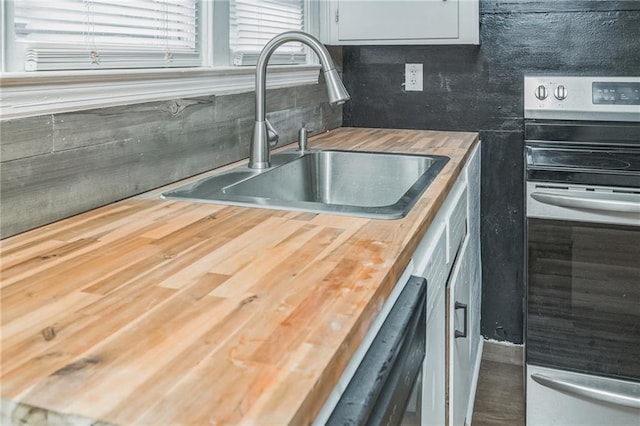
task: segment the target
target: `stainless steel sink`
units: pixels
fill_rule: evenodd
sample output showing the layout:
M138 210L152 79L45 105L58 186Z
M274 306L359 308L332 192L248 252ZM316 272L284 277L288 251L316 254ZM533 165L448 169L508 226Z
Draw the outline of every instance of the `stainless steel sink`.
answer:
M304 152L290 151L272 155L272 168L261 170L239 167L228 172L208 178L163 194L165 198L222 204L358 216L385 219L395 219L404 217L448 161L448 157L432 155L420 155L328 150Z

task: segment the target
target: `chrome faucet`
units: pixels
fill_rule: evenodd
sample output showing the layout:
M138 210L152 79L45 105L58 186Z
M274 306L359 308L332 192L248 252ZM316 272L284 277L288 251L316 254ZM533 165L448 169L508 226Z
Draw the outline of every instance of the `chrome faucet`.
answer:
M338 75L333 62L326 48L315 38L307 33L296 31L290 31L277 35L265 45L260 54L256 68L256 92L255 121L250 150L249 168L262 169L270 167L270 146L277 144L278 136L275 130L266 119L266 70L268 62L273 52L281 45L288 42L300 42L308 46L318 55L325 78L330 104L341 104L350 99L350 97Z

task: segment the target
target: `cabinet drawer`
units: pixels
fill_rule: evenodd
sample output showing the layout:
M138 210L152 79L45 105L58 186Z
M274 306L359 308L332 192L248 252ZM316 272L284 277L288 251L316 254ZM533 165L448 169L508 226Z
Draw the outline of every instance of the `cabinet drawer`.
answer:
M466 176L462 172L422 240L414 252L413 259L415 265L414 274L427 279L427 304L434 300L433 295L442 287L446 285L446 280L450 273L457 251L467 232L467 185Z
M447 261L450 265L454 261L457 253L467 233L467 186L465 185L456 196L453 208L447 220L448 235L447 254Z
M430 258L435 250L435 247L439 244L439 240L445 237L446 233L446 221L443 211L441 210L431 224L426 233L418 245L412 256L415 266L415 270L414 274L425 277L424 273ZM445 254L446 252L446 238L445 240Z

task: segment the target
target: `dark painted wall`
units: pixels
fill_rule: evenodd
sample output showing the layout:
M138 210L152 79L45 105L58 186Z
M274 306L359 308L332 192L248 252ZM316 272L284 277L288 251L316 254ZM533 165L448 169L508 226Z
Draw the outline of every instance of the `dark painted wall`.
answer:
M481 46L384 46L344 47L344 81L353 99L344 106L344 126L479 131L482 139L482 243L483 277L482 334L488 338L521 343L523 338L523 279L524 215L522 146L523 142L523 75L530 73L585 75L640 75L640 1L571 1L481 0ZM424 63L424 92L403 92L404 63Z

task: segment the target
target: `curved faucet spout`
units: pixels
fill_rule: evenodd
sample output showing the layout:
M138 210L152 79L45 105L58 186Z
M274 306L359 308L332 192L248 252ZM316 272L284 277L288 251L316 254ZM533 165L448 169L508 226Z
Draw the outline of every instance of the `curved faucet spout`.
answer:
M350 97L338 75L333 62L326 48L315 38L307 33L296 31L290 31L278 35L268 42L261 51L256 68L256 92L255 121L250 150L249 168L261 169L270 167L270 139L277 137L276 131L268 132L270 125L266 119L266 72L268 61L275 50L283 44L289 42L299 42L308 46L318 55L325 78L330 104L341 104L350 99Z

